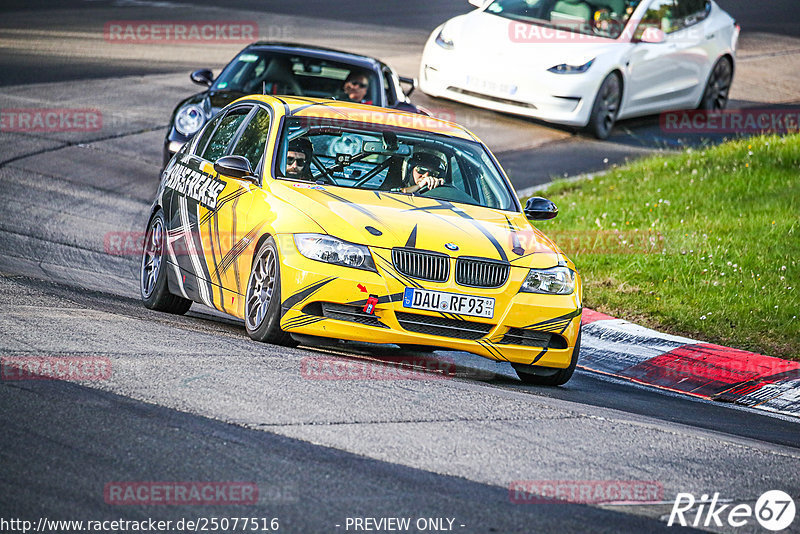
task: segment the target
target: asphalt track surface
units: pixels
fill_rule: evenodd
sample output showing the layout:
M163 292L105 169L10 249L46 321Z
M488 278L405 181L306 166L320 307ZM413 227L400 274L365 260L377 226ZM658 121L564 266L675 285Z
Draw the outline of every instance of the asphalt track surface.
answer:
M288 349L250 342L241 324L197 305L183 318L145 310L137 298L138 257L109 255L105 247L108 232L142 231L156 186L165 114L178 96L192 89L172 72L196 66L188 60L118 79L137 66L83 59L77 54L70 78L53 82L46 71L38 85L7 84L0 92L1 105L99 106L112 129L78 135L0 133L0 197L3 205L0 225L0 356L102 356L112 360L111 380L81 385L54 381L1 381L0 391L0 517L100 520L226 516L279 517L282 532L343 532L346 517L454 517L457 532L646 532L667 530L664 519L677 492L706 493L752 505L762 492L776 488L800 497L800 434L797 421L668 394L580 372L561 389L521 386L509 367L457 353L436 353L457 363L458 376L447 379L360 381L310 381L300 372L304 361L331 353L306 348ZM535 505L511 504L507 487L514 480L654 480L663 486L665 504L642 506ZM261 494L256 506L114 506L104 503L103 487L111 481L244 481L257 483ZM340 357L375 366L407 354L397 349L358 346L334 351ZM416 27L390 5L376 14L384 24ZM321 2L313 13L336 18L353 11L352 3L338 4L339 15L325 12ZM50 16L52 4L30 3L30 14ZM153 68L164 63L146 58L130 60ZM524 170L530 156L510 150ZM138 3L136 16L146 17L152 7ZM36 60L47 66L47 55L35 50ZM609 154L604 144L597 144L596 157ZM61 17L73 29L80 22Z

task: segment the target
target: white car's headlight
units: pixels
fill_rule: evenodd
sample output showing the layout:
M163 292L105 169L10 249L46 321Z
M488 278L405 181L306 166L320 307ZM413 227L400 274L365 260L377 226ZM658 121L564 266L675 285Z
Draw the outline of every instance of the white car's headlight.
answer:
M585 73L592 65L595 59L593 59L581 65L572 65L565 63L557 65L547 70L552 73L561 74L576 74Z
M191 104L181 108L177 113L174 121L175 127L182 135L189 137L193 135L200 130L205 122L205 115L202 108L197 105Z
M560 266L549 269L531 269L521 288L522 292L564 295L573 293L575 289L575 272L566 267Z
M454 49L455 44L453 38L452 33L449 29L447 24L445 24L438 33L435 39L436 44L445 49L450 50Z
M297 249L305 257L313 260L371 271L376 271L375 265L368 247L351 243L328 235L316 234L295 234L294 238Z

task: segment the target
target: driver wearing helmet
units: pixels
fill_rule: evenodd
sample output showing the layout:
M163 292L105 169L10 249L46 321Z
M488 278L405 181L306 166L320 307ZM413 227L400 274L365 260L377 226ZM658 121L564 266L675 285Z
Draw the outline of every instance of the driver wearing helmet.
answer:
M286 177L300 179L309 179L312 177L310 168L311 160L313 153L313 146L309 139L303 137L299 137L289 142L286 160Z
M408 166L402 188L398 191L405 193L414 193L424 188L431 190L444 184L446 172L446 164L441 158L431 153L425 152L420 152L414 154L408 162Z

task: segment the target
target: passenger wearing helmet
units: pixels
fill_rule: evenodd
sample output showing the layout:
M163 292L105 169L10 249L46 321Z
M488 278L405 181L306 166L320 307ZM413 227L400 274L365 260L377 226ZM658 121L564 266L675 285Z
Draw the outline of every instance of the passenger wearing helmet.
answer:
M418 191L423 188L430 190L434 189L439 186L443 185L446 173L446 166L443 160L434 154L423 152L419 153L415 153L409 161L408 166L402 188L400 188L400 192L407 193L413 193Z
M301 179L309 179L312 177L310 169L311 161L313 154L313 145L307 138L301 137L289 142L286 160L286 177Z

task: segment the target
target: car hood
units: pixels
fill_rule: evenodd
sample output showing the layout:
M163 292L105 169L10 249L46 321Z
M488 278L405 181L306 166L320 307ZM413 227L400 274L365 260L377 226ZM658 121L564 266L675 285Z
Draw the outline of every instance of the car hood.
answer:
M305 213L331 235L352 242L387 249L395 247L409 247L444 253L454 257L470 256L510 262L514 266L548 268L557 265L561 250L538 230L531 226L523 214L400 194L276 180L272 185L273 192Z
M489 61L491 65L496 66L501 63L504 68L523 69L546 69L564 63L575 65L581 65L603 54L619 51L624 43L606 38L575 33L517 21L480 11L475 11L450 20L445 24L448 35L454 40L455 46L454 51L463 57L470 57L480 62Z

